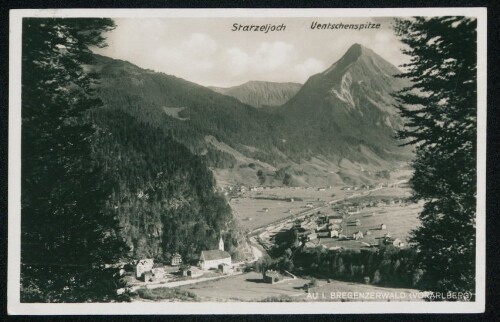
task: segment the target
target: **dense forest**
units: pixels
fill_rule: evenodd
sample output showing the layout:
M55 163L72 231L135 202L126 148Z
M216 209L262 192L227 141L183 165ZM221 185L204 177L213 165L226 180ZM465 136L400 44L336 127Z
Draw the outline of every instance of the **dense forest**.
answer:
M92 110L90 117L98 129L99 139L94 142L93 149L96 160L108 177L114 178L112 192L107 204L107 210L119 219L123 238L131 248L133 258L153 257L161 261L168 261L170 254L177 252L189 260L197 259L200 251L215 247L222 231L224 231L229 250L233 248L231 233L235 228L232 219L231 210L224 198L215 192L215 181L202 158L191 153L186 147L175 141L162 130L149 124L140 121L120 111L104 108Z

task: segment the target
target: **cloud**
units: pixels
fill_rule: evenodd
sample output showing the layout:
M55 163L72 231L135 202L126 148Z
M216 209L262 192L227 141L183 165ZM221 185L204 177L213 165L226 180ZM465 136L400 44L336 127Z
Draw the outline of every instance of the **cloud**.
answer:
M232 47L226 51L228 66L228 73L233 76L240 75L246 73L248 69L251 60L249 55L238 47Z
M200 33L194 33L189 35L188 39L175 46L176 45L170 45L157 50L155 57L157 61L162 61L166 67L173 71L177 71L198 72L212 69L215 66L213 56L217 51L218 47L216 42L208 35Z
M294 46L282 41L277 41L272 43L264 42L260 44L255 53L253 58L255 67L262 71L272 71L284 66L286 66L291 62L297 58L297 51Z
M217 49L217 43L211 37L206 34L198 33L194 33L190 35L189 39L181 43L180 47L188 51L193 52L200 54L207 54L209 55L215 53Z
M303 62L304 63L297 64L294 68L299 80L304 83L311 75L324 71L326 68L325 64L321 61L317 59L313 58L308 58L308 59Z
M251 33L245 34L232 32L229 28L234 22L232 18L181 19L169 18L138 18L115 19L118 27L106 35L110 46L96 51L100 54L129 61L140 66L180 77L203 85L230 86L238 85L250 80L260 80L280 82L303 82L312 75L322 71L339 59L353 43L359 43L373 50L396 66L407 59L400 52L401 44L390 28L391 18L377 18L383 27L378 30L365 30L361 32L335 31L324 32L309 30L310 18L292 18L287 21L290 31L279 33ZM343 22L365 23L367 18L336 19ZM263 22L259 19L249 19L249 24L256 20Z
M251 77L258 80L263 79L262 75L275 75L267 78L267 80L276 79L283 75L288 75L291 68L296 62L299 56L296 48L291 44L281 41L274 42L262 42L253 50L244 50L238 47L232 47L226 50L223 64L227 65L225 71L231 77L235 79L239 76Z

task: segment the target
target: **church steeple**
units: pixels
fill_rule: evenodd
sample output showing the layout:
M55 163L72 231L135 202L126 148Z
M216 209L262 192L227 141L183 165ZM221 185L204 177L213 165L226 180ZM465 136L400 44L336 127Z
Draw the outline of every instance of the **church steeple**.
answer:
M219 242L219 250L224 251L224 242L221 235Z

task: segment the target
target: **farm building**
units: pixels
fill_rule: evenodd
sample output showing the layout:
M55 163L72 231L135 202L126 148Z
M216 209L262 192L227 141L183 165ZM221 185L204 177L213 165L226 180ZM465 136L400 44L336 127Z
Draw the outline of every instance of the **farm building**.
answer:
M203 275L203 272L199 269L195 267L189 267L191 268L187 270L187 276L194 278Z
M386 224L381 224L380 227L381 230L386 230L387 228Z
M177 266L181 264L182 264L182 256L178 253L174 253L171 257L171 265L173 266Z
M319 227L318 226L315 222L309 221L305 221L301 223L300 227L307 230L315 230Z
M371 235L371 231L369 230L367 230L365 234L365 235L369 236L367 235Z
M330 233L330 238L338 238L339 236L339 231L337 230L331 230Z
M362 232L361 231L357 231L359 232L353 233L353 239L357 240L362 239L363 239L364 236Z
M268 211L269 213L269 208L263 208L263 210L262 211L267 213Z
M401 248L402 247L404 247L404 242L398 238L397 238L392 242L393 246Z
M320 238L326 238L330 237L330 231L320 231L316 233L319 239Z
M154 260L152 259L141 259L143 260L139 260L136 265L136 278L138 278L138 279L142 277L144 273L149 272L151 272L152 269L154 264Z
M331 224L327 227L331 230L340 230L340 225L336 223L332 224Z
M351 214L359 214L360 212L359 208L349 207L349 209L348 213Z
M356 226L360 226L361 225L361 221L358 219L356 219L355 224Z
M307 240L314 240L318 238L316 237L318 237L316 233L312 233L308 235L307 236Z
M343 217L339 215L332 215L328 217L328 223L331 224L339 224L343 221Z
M280 275L277 271L271 270L266 270L263 274L263 278L264 282L272 284L279 282L282 278L281 273Z

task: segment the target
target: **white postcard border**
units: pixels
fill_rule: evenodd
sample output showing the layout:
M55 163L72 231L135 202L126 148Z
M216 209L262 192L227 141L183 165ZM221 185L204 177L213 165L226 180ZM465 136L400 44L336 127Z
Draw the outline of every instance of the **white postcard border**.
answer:
M9 314L22 315L72 315L77 314L92 315L115 314L265 314L376 313L480 313L485 311L486 235L486 126L487 103L486 98L487 76L487 8L397 8L383 9L376 9L16 9L10 11L9 50L9 112L8 201L8 261L7 306ZM177 302L145 303L93 303L71 304L36 304L20 303L20 253L21 175L21 46L22 18L27 17L107 17L111 18L170 17L256 17L389 17L420 16L456 16L454 15L473 16L478 18L477 33L478 112L477 117L477 212L476 225L477 229L476 252L476 302L382 302L311 302L279 303L253 303L242 302L221 303L217 302L181 303Z

